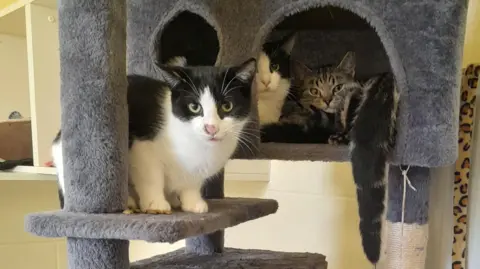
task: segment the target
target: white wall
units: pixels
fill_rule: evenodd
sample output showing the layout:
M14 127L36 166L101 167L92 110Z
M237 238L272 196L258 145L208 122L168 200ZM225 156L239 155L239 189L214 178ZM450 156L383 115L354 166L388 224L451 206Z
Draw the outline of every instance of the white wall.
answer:
M9 114L13 111L18 111L25 117L30 117L30 110L27 67L27 57L26 38L9 35L0 34L0 121L8 119Z
M42 166L47 162L51 160L51 143L60 127L60 78L58 28L58 23L57 10L33 4L27 4L25 8L28 58L30 102L32 113L32 128L33 150L34 166Z

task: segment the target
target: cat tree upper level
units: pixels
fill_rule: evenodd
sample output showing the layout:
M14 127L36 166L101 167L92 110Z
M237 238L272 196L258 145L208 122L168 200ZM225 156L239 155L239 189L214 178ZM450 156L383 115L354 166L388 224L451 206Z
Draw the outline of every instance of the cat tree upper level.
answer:
M155 76L159 76L154 66L154 61L163 62L172 56L183 55L194 65L223 65L236 64L251 56L256 56L265 41L292 30L299 32L292 56L311 65L336 63L347 50L355 50L357 57L357 77L363 77L385 71L393 71L400 94L396 146L390 162L426 166L440 166L452 163L457 157L458 92L467 2L451 0L429 1L358 0L354 1L328 0L300 0L287 2L280 0L259 0L229 1L227 6L224 1L166 0L156 2L144 1L130 1L128 8L127 45L128 73L145 73ZM251 150L258 149L256 158L298 160L322 160L341 161L348 160L348 148L323 145L281 144L260 144L255 133L250 136L255 142L251 149L241 149L237 158L252 158Z

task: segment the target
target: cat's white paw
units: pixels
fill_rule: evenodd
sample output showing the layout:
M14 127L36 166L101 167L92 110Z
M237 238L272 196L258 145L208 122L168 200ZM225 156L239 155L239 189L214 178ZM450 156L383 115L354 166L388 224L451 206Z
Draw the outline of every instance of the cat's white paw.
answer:
M198 213L204 213L208 212L208 205L203 199L200 199L196 200L192 200L182 203L182 210L187 212Z
M171 214L171 206L165 199L161 199L157 198L155 199L151 199L144 202L140 201L140 208L142 212L150 214Z

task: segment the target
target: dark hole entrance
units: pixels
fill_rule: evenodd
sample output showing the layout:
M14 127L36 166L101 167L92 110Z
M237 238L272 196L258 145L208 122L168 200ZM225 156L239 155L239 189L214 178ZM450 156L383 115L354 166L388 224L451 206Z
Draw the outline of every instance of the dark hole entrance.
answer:
M314 8L288 16L273 29L267 40L275 40L294 31L298 33L297 39L292 53L292 57L313 67L328 65L333 65L339 62L347 51L354 51L356 55L356 75L360 78L383 72L390 71L390 66L388 58L385 52L383 44L376 32L367 21L354 13L344 9L332 6L326 6L324 7Z
M163 63L176 56L186 56L189 65L214 65L216 61L219 51L219 42L216 30L205 19L198 15L187 11L184 11L178 15L170 22L166 25L161 34L159 45L156 49L157 53L157 61Z

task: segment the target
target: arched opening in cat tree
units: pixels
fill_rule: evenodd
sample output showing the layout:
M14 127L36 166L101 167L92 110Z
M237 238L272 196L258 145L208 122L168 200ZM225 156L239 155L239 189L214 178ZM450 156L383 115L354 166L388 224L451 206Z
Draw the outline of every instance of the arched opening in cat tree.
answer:
M174 56L185 56L190 66L200 65L215 65L220 49L220 45L217 31L214 25L198 14L188 11L183 11L175 15L175 16L158 30L155 37L154 48L154 56L156 61L160 63L165 63Z
M291 52L291 59L300 62L315 71L325 66L337 66L348 52L355 52L355 79L364 80L384 72L393 72L395 76L404 77L403 69L394 47L389 45L390 41L387 32L381 32L386 28L379 22L370 22L364 19L368 14L359 15L345 8L332 5L305 7L299 8L291 5L290 10L286 7L282 14L272 14L270 21L261 28L254 45L259 47L266 43L279 41L296 32L295 42ZM309 142L298 141L292 142L291 138L282 141L280 136L275 135L275 141L262 141L260 148L261 158L300 160L310 159L315 160L335 160L339 161L348 160L348 147L344 145L328 145L327 141L317 144ZM395 62L396 66L392 66L391 62ZM291 64L288 70L292 70ZM338 5L343 5L339 1ZM287 16L283 14L292 14Z
M390 71L390 63L383 44L374 28L364 19L358 15L352 12L342 8L333 6L325 6L305 10L287 17L274 27L267 37L265 41L278 39L286 34L294 32L298 34L292 53L292 58L300 61L314 68L318 66L329 65L338 64L347 51L354 51L356 55L356 75L360 78L381 72Z

